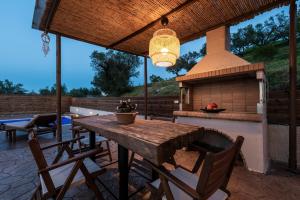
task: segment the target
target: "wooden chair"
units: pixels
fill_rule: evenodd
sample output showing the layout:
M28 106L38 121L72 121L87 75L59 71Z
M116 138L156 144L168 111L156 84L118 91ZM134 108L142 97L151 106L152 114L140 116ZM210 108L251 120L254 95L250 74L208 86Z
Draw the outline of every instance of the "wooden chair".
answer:
M106 147L97 157L101 157L108 156L110 161L112 161L112 156L110 147L108 139L100 135L96 135L96 143L100 149L103 143L105 143ZM71 128L72 134L72 138L76 138L81 137L82 134L88 133L90 132L86 129L73 123L73 119L77 118L83 118L88 116L86 116L72 115L71 118L72 123ZM85 137L82 139L77 141L77 143L79 147L80 152L89 145L89 137ZM71 147L73 149L74 142L73 144L72 142Z
M153 169L159 173L159 179L156 180L149 185L151 193L151 199L183 200L192 200L196 199L203 200L207 199L212 200L223 200L227 199L230 195L227 190L226 187L232 172L234 165L237 156L240 151L244 138L239 135L233 145L227 149L218 153L214 153L208 152L205 157L202 169L199 177L197 175L190 172L180 167L175 169L170 172L162 166L158 167L152 164Z
M40 179L40 183L32 199L38 199L39 196L41 200L51 198L59 200L63 199L65 194L68 189L72 184L85 181L88 187L95 192L97 199L103 199L102 195L94 182L97 176L104 173L105 169L102 168L89 158L99 153L99 150L94 150L74 156L70 147L69 148L69 144L75 140L70 140L50 145L45 147L41 147L37 139L34 138L29 140L29 146L38 168L38 174ZM43 150L49 149L55 147L60 147L60 149L52 164L48 165L46 160L44 156ZM69 157L66 160L61 160L65 151ZM83 138L77 138L76 140Z
M217 153L223 151L231 146L234 142L233 140L226 135L219 131L214 129L205 129L202 133L201 139L195 142L186 149L188 150L197 151L199 152L199 156L193 167L191 171L192 173L196 173L200 170L206 155L209 152L213 153ZM179 166L183 168L185 167L181 166Z

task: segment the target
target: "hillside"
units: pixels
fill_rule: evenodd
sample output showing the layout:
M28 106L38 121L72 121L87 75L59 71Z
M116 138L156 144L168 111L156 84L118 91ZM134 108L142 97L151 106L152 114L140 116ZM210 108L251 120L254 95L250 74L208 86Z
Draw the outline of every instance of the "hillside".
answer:
M289 75L288 66L288 54L289 56L288 47L288 42L277 42L272 44L265 47L249 49L245 55L241 56L246 60L252 63L259 62L264 62L266 67L266 73L268 81L268 86L270 90L287 89L288 85L288 79ZM150 96L171 96L179 94L178 83L176 83L175 78L169 80L165 80L160 82L149 84L148 89ZM129 93L124 94L123 96L142 96L144 93L144 86L137 86ZM298 39L297 44L297 56L298 76L298 80L300 80L300 42ZM298 82L298 88L300 85Z
M175 78L172 79L166 80L165 80L158 82L152 83L148 85L148 92L150 96L175 96L179 95L179 91L178 84L175 80ZM144 93L144 86L136 86L138 87L134 87L134 89L129 93L127 93L121 96L142 96Z
M288 42L276 42L271 45L275 48L271 48L272 56L265 54L267 55L257 55L263 50L267 51L268 49L269 48L258 50L257 52L257 49L252 49L247 52L243 57L243 58L252 63L259 62L263 61L265 63L267 79L268 79L268 85L271 90L286 89L287 89L288 85L289 73L289 62L288 58L289 54L289 49ZM300 79L300 67L299 69L300 61L300 40L298 40L297 43L297 62L298 72L297 77L299 81ZM298 82L298 88L300 85L298 80Z

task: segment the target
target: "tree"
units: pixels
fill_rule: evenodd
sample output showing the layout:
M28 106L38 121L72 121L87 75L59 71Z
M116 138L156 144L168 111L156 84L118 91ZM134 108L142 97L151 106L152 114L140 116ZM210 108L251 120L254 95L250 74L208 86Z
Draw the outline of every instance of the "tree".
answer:
M51 93L51 91L47 85L47 87L39 89L39 94L42 95L46 96L53 95L55 95Z
M200 50L200 56L202 56L206 55L207 52L206 49L207 44L205 42L202 46L202 48Z
M90 92L88 88L81 88L75 89L75 88L71 90L70 89L69 95L73 97L84 97L88 96Z
M153 75L151 75L150 78L151 83L159 82L165 80L159 76Z
M54 84L50 89L48 86L39 90L39 94L42 95L48 96L51 95L56 95L56 84ZM63 84L61 87L61 92L63 96L66 95L68 95L68 92L66 84Z
M243 28L239 28L236 33L231 34L231 50L236 54L242 55L250 48L257 47L261 47L269 44L276 41L284 41L288 40L289 32L289 23L288 16L283 12L282 12L272 16L263 23L259 23L254 26L250 25Z
M179 76L179 72L184 69L184 70L188 71L198 62L195 60L201 56L201 54L195 51L191 52L187 52L189 53L183 55L178 58L175 65L166 69L167 71L172 73L176 75L177 76Z
M95 70L95 74L92 83L94 87L98 89L102 92L110 96L119 96L124 93L129 92L132 88L132 83L130 80L130 78L138 76L137 67L141 64L140 60L138 56L116 51L110 50L106 52L102 52L94 51L91 55L91 67Z
M0 94L24 94L28 91L23 88L23 84L21 84L20 83L14 84L13 82L6 79L7 80L1 81L0 82Z

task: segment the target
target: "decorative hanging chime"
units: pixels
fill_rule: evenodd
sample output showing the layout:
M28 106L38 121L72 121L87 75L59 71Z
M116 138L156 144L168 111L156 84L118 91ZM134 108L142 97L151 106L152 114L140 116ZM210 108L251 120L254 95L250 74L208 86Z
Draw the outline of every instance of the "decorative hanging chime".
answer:
M179 40L176 35L176 32L171 29L167 28L157 30L153 35L153 37L150 41L149 48L149 56L151 57L153 64L159 67L169 67L175 65L176 61L180 54L180 44ZM162 17L161 22L164 27L168 25L168 20L166 17Z
M50 40L50 38L47 32L43 32L41 35L42 41L42 50L45 56L47 56L47 55L50 50L49 46Z

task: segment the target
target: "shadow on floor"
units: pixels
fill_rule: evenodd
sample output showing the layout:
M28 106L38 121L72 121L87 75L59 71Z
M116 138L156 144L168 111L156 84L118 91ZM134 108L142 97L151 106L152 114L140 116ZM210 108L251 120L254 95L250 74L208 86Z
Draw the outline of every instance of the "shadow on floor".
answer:
M17 144L9 144L7 139L4 133L0 133L0 200L11 200L15 199L22 200L28 200L31 196L38 180L36 166L30 151L27 145L27 136L25 133L17 132ZM232 193L231 200L252 200L254 199L265 200L273 199L300 200L300 176L289 173L281 168L272 169L269 175L266 175L250 172L243 167L235 167L233 174L229 183L229 189ZM108 172L98 178L115 194L118 194L118 175L117 164L108 166ZM65 199L94 199L94 194L83 184L72 187L67 193ZM191 159L196 158L197 154L195 152L189 153L181 150L176 153L175 159L178 163L188 168L192 167ZM145 186L147 180L143 178L134 172L130 172L129 185L130 193L134 193L136 189ZM45 145L55 141L52 134L46 134L39 137L40 142ZM105 190L102 185L98 183L99 187L103 193L104 199L115 199L112 195ZM63 126L63 139L68 139L72 136L69 130L69 126ZM145 193L148 191L145 189L135 195L130 199L146 199ZM111 147L114 161L117 157L117 145L111 141ZM46 155L49 160L55 156L55 150L46 151ZM106 164L109 160L97 160L100 165Z

